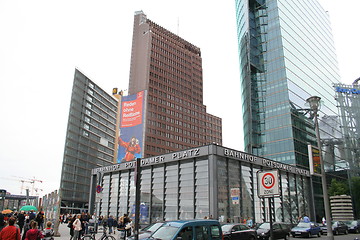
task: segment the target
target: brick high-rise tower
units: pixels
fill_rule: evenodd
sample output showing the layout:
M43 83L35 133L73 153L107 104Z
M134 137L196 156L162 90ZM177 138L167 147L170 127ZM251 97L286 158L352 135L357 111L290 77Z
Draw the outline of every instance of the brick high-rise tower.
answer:
M143 90L148 90L148 99L146 109L146 117L145 146L144 157L148 157L212 143L222 144L222 119L206 112L206 107L203 103L203 92L202 61L200 48L197 47L148 19L143 11L135 12L132 48L129 88L129 94L134 94Z

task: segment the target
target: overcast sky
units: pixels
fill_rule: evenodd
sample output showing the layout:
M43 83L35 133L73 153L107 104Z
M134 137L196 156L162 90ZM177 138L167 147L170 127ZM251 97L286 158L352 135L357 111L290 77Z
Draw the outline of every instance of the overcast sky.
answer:
M0 188L6 189L13 194L21 194L21 180L35 179L42 180L42 184L36 182L35 187L44 190L39 192L41 196L59 188L70 99L75 67L110 94L113 87L125 90L128 86L133 20L134 11L142 10L153 21L201 48L203 64L204 96L204 103L207 107L207 112L223 118L223 146L243 150L239 70L234 1L190 0L175 1L167 0L135 0L129 1L107 0L103 1L87 0L64 0L60 1L42 0L0 0L0 77L1 85L0 104L1 108L0 129L1 138L0 149L1 172L0 177ZM358 10L360 6L360 0L341 1L337 0L321 0L331 19L341 74L344 83L350 83L359 76L359 51ZM28 187L32 190L32 184L23 184Z

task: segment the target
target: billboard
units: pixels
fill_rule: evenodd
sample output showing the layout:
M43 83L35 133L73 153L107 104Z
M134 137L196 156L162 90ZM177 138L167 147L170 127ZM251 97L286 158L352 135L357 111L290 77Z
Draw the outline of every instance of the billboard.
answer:
M131 161L142 157L143 153L145 118L145 110L144 112L146 96L146 91L141 91L136 94L125 96L123 96L121 101L120 120L117 161L119 163Z
M308 145L309 161L310 174L315 175L321 176L321 169L320 156L320 152L318 148L314 146L310 145Z

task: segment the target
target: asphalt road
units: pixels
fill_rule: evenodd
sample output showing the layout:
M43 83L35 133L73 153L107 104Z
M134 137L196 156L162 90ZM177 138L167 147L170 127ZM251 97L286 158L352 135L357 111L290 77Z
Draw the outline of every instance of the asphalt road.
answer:
M70 232L68 227L67 229L67 224L60 224L59 229L60 236L54 238L56 239L53 240L70 240ZM334 238L336 240L353 240L357 238L360 240L360 234L356 234L350 233L347 235L335 235ZM295 237L297 238L290 237L290 240L326 240L328 239L326 235L321 235L321 238L314 236L310 238L303 238ZM96 239L99 239L102 234L102 231L96 235ZM113 235L117 240L118 238L118 233L116 230L115 233Z
M357 238L360 240L360 234L348 233L350 234L345 235L341 234L339 235L335 235L334 238L336 240L353 240ZM303 238L295 237L297 238L290 237L291 240L301 240L305 239L310 240L308 239L314 240L318 239L319 240L326 240L328 239L326 235L321 235L321 237L319 238L315 236L310 238Z

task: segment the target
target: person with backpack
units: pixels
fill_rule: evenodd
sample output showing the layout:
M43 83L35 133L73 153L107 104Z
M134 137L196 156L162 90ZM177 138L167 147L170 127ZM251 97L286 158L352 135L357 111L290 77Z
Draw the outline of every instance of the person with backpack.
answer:
M44 230L44 240L53 240L54 238L53 239L54 234L54 230L52 228L52 222L48 221L46 224L46 228Z

